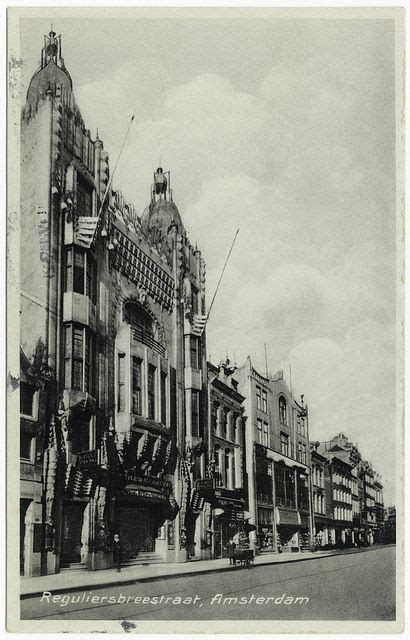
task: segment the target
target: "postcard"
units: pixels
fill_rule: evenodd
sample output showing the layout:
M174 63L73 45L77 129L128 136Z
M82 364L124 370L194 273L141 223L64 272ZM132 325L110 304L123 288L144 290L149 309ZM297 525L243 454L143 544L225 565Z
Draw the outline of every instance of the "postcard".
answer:
M403 629L404 217L404 10L399 8L50 8L11 7L8 12L8 271L7 291L8 467L8 629L13 632L214 633L398 633Z

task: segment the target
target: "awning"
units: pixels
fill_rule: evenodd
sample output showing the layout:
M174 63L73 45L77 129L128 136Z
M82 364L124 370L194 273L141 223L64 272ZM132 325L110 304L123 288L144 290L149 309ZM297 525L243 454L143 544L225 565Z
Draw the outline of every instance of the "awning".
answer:
M294 510L290 510L284 509L278 507L276 510L276 521L278 525L284 525L301 526L300 516L298 512Z
M276 462L281 462L290 468L298 468L303 470L307 474L309 474L309 467L306 465L277 452L267 449L266 454L267 458Z

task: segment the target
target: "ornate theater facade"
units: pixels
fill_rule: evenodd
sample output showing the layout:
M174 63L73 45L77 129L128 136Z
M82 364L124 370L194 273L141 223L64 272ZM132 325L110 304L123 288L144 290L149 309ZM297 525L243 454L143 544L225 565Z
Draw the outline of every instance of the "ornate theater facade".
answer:
M45 38L40 67L31 80L21 118L20 302L21 385L20 392L21 477L20 512L20 568L23 575L40 575L80 566L95 570L112 566L112 534L120 533L125 563L137 558L151 561L180 562L199 555L210 557L211 502L201 490L209 481L206 341L205 265L200 251L190 243L172 193L169 174L159 167L154 173L147 206L141 218L111 183L108 155L100 138L92 139L75 101L72 82L61 55L61 38L52 31Z

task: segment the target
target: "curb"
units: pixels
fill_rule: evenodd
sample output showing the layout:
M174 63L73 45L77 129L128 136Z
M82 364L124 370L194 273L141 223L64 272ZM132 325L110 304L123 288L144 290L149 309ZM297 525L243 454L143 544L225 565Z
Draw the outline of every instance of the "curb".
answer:
M121 585L127 586L138 583L146 583L161 580L165 580L180 577L191 577L200 575L230 571L234 571L238 568L228 566L206 569L202 571L192 571L180 573L181 572L163 575L149 576L145 578L132 578L122 581L113 581L88 585L80 585L72 587L62 587L51 591L52 594L59 594L70 593L89 590L90 591L102 588L117 587ZM330 553L325 555L304 557L298 557L291 560L276 561L270 562L262 562L252 566L256 567L289 564L296 562L308 561L343 555L351 555L357 553L365 552L364 549L355 549L350 551L338 553ZM40 591L20 594L20 601L43 596L44 590Z

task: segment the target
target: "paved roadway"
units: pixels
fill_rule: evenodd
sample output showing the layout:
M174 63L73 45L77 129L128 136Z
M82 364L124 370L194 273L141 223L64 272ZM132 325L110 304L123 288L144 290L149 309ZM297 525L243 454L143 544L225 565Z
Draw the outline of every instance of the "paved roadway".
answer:
M84 592L78 591L62 595L62 599L73 598L75 602L55 602L37 597L21 601L21 619L153 620L198 619L336 620L395 620L395 547L383 547L350 554L276 565L230 569L226 571L188 577L171 578L114 587L103 587ZM95 596L99 598L98 602L90 600ZM295 598L305 599L295 603ZM151 601L143 603L143 597Z

